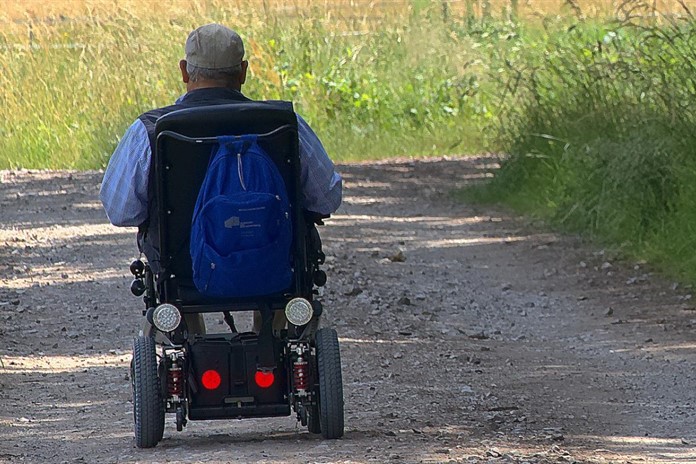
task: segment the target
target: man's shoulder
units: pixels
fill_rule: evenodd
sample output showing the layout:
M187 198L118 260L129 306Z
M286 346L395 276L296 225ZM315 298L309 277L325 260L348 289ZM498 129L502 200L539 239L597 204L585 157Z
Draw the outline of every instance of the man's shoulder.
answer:
M141 114L141 115L137 118L145 124L147 128L150 124L154 125L154 124L158 118L170 112L183 108L183 106L179 104L171 105L150 110Z

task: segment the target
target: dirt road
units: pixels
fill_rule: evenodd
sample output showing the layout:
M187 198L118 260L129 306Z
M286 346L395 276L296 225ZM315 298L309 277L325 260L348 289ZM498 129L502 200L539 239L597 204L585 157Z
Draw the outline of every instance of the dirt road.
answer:
M696 350L696 311L691 290L657 277L644 264L621 261L574 238L542 233L518 218L451 200L450 189L481 179L491 159L477 158L341 166L345 181L345 203L322 231L328 258L329 283L325 289L326 324L335 326L341 336L346 407L346 436L339 441L324 441L297 427L294 418L189 423L184 433L176 433L170 417L162 444L148 451L134 448L128 364L132 337L140 324L141 302L129 293L128 265L135 256L134 231L108 226L97 199L99 173L1 172L0 200L0 462L15 463L185 463L266 462L417 463L696 462ZM215 317L208 322L223 327Z

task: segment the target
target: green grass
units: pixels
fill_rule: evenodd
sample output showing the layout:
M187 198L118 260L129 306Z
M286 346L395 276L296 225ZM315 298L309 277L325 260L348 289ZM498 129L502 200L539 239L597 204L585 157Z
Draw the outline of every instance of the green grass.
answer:
M499 46L508 47L505 37L469 27L464 19L451 18L444 22L437 5L405 11L368 24L355 21L337 26L331 17L297 16L288 17L251 10L240 12L226 5L157 20L117 11L107 19L97 16L79 20L34 24L30 41L24 29L15 27L0 35L0 168L103 168L123 131L142 111L171 103L185 90L178 73L178 60L182 58L183 43L192 26L216 20L233 26L244 23L240 29L246 41L252 74L244 91L254 99L291 99L324 141L331 156L337 161L371 159L402 155L419 156L480 151L494 141L497 127L494 112L498 84L489 74Z
M564 230L579 231L634 256L654 262L673 275L696 281L696 176L696 24L689 18L658 24L609 24L599 27L580 24L565 35L551 38L543 44L541 55L526 60L527 68L518 67L523 83L516 93L516 110L506 113L503 123L502 146L510 156L492 183L473 193L477 198L503 202L522 212L540 217ZM528 66L541 56L547 60L544 66Z

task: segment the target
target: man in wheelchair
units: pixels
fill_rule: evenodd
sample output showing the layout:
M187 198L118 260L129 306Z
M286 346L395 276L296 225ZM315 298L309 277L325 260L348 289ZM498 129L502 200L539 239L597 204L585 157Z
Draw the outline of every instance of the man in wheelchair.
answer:
M337 438L343 435L343 400L338 339L335 330L317 327L322 310L315 287L324 285L327 275L318 267L325 261L316 227L340 206L343 182L314 132L303 119L294 113L291 102L253 102L240 92L249 68L239 34L221 25L209 24L192 31L185 44L186 59L179 64L187 92L173 105L145 112L130 126L109 161L99 195L111 223L118 226L138 226L138 247L148 261L135 260L130 268L135 277L131 291L144 299L145 330L134 341L132 372L136 445L154 447L163 437L165 411L176 414L177 431L182 429L188 419L221 419L289 415L292 407L301 423L327 438ZM201 314L221 311L231 330L220 334L206 333ZM231 313L254 310L254 332L238 332Z

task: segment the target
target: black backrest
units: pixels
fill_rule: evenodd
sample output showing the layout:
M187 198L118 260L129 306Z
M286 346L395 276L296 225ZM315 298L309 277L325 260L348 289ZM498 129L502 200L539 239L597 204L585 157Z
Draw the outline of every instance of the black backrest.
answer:
M219 310L216 305L225 305L225 309L233 310L254 309L261 300L275 307L282 307L290 296L302 296L306 291L308 278L305 238L305 225L301 206L300 168L297 120L291 104L283 102L242 102L229 104L189 108L167 114L158 119L156 125L156 150L154 161L156 193L159 215L159 231L162 274L158 283L161 300L179 304L185 311L208 311ZM221 300L204 297L195 290L192 279L192 267L189 244L193 211L217 136L234 135L259 134L259 143L279 169L287 188L293 222L293 266L295 270L294 284L287 292L262 298Z

